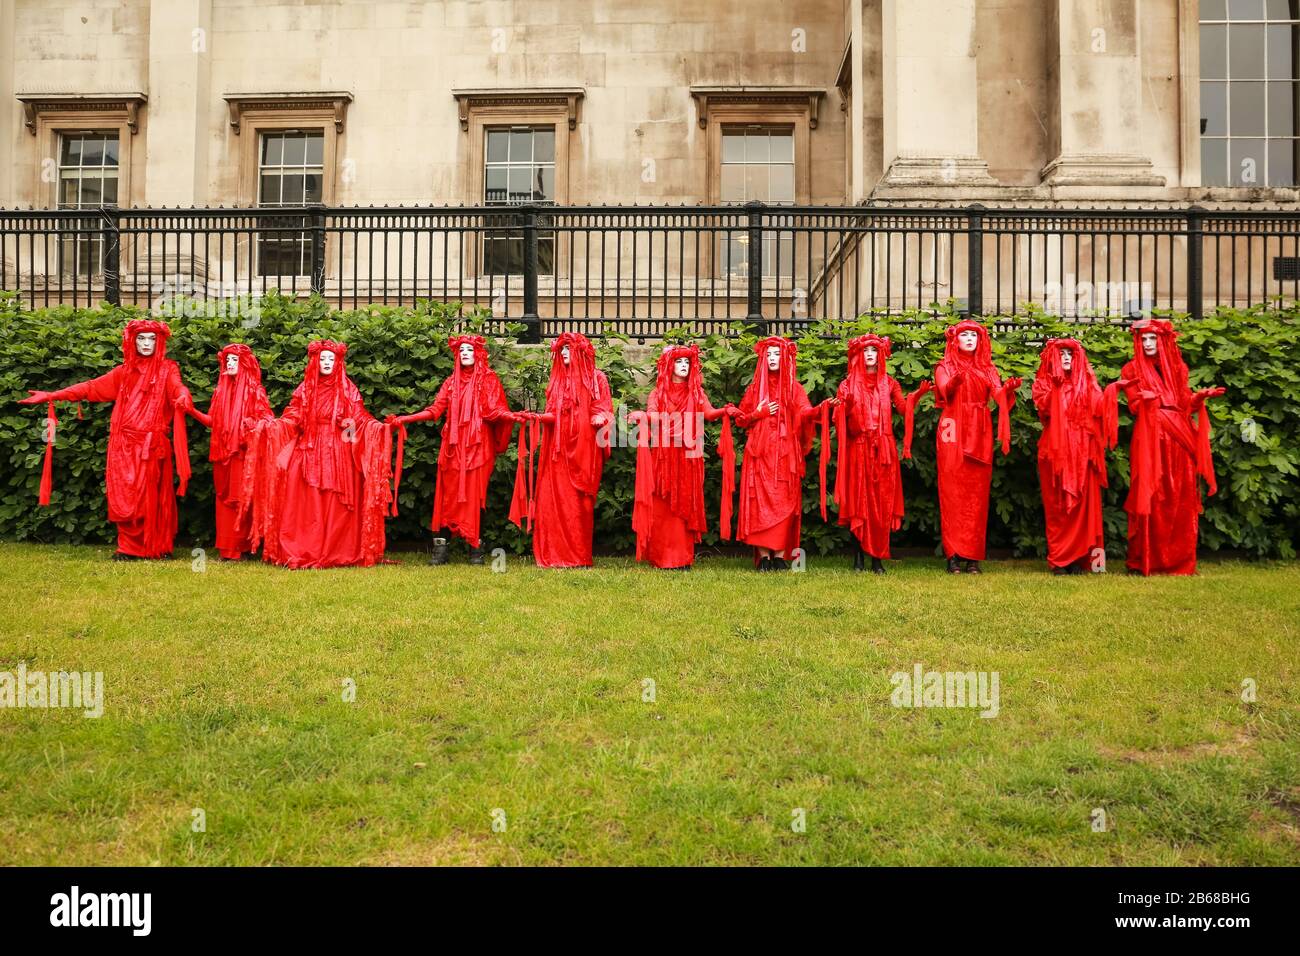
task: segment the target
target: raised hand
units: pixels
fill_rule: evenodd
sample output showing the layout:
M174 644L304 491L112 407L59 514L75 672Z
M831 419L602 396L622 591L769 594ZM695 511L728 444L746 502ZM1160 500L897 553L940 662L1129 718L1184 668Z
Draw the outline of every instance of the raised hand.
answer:
M33 390L29 390L29 397L19 400L17 404L26 405L34 405L48 402L52 393L45 391Z
M779 403L775 401L768 401L767 407L769 415L774 416L778 415L780 411Z

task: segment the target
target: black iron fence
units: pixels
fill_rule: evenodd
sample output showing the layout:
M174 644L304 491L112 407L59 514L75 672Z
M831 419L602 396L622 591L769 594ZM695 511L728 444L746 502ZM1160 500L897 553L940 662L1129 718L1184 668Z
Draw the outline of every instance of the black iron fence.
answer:
M644 339L684 325L700 332L724 330L740 320L783 332L820 320L934 309L949 303L968 314L1005 318L1034 308L1081 321L1125 321L1159 307L1202 316L1207 309L1296 300L1300 292L1300 210L1076 209L747 206L709 207L525 206L247 209L91 209L0 212L0 289L19 291L33 305L115 303L149 306L178 295L220 302L277 290L286 295L318 294L339 308L433 300L459 302L467 309L488 309L496 322L521 322L534 340L570 329L596 335L611 329Z

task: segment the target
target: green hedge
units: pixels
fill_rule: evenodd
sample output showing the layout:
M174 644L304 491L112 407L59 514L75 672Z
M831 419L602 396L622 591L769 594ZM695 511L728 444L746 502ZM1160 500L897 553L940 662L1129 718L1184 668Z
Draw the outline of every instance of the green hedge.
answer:
M1207 501L1201 534L1202 548L1241 550L1258 556L1294 557L1300 508L1300 435L1299 310L1276 308L1223 312L1195 323L1176 316L1195 386L1225 385L1229 395L1211 402L1220 493ZM6 466L0 480L0 539L48 542L107 542L114 539L106 514L101 480L110 408L88 405L82 422L64 405L55 460L55 496L49 509L36 504L43 446L41 409L16 405L28 388L53 389L100 374L119 362L121 327L140 313L126 308L25 310L13 294L0 296L0 434ZM373 415L412 411L427 405L452 364L444 339L459 324L479 325L483 316L459 317L456 304L424 303L415 308L373 306L354 311L333 311L320 301L299 302L272 295L261 301L259 321L249 327L236 316L174 319L168 350L202 408L213 389L216 351L230 341L245 341L259 355L272 405L281 411L301 377L307 341L324 335L349 342L348 369ZM1041 341L1051 335L1073 335L1084 342L1102 384L1113 380L1131 353L1131 335L1117 325L1065 323L1042 314L1029 314L1013 328L994 334L994 360L1003 374L1025 377L1014 416L1012 453L995 464L989 544L1023 554L1045 553L1035 456L1039 427L1029 393ZM944 328L953 316L916 314L903 323L873 317L816 327L799 340L799 373L814 402L830 395L845 371L845 340L870 329L893 336L891 370L907 391L929 375L942 353ZM918 412L913 461L903 465L908 514L896 544L935 547L939 537L934 465L935 406L926 398ZM401 516L389 522L390 541L428 541L438 430L426 424L411 427L400 499ZM633 449L617 449L607 467L596 515L596 547L608 551L629 551L635 454ZM713 402L738 401L754 369L753 336L743 331L734 336L706 336L701 343L706 388ZM492 342L493 364L516 405L540 408L549 366L549 352L500 336ZM596 343L598 364L608 373L615 400L640 408L652 383L653 355L624 347L627 340L612 334ZM181 510L181 543L210 542L214 533L206 430L191 422L190 437L195 476ZM520 552L528 542L506 519L515 463L514 448L501 457L490 491L484 540ZM1115 554L1123 551L1130 421L1121 413L1121 447L1110 456L1111 487L1105 497L1107 537ZM805 486L805 545L815 554L844 549L850 541L846 530L819 520L814 449ZM715 522L720 473L714 460L707 476L710 520Z

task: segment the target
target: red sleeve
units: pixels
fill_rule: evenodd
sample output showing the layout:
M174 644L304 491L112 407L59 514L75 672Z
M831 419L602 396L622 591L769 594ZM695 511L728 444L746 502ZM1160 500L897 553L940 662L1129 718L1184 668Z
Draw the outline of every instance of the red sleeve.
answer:
M949 371L941 365L935 368L934 381L939 398L946 403L952 401L956 394L961 381L959 376L952 375Z
M61 389L51 394L52 399L58 401L84 401L101 402L115 400L118 390L118 382L123 366L119 365L99 377Z

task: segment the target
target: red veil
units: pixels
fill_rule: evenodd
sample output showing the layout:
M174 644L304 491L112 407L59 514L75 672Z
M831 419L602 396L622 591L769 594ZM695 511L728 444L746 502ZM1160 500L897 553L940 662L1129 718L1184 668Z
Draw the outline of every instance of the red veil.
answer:
M1014 404L1014 393L1002 388L1002 381L991 359L991 340L987 329L979 322L967 319L949 326L945 331L945 355L936 368L936 374L943 369L952 374L964 371L966 379L985 380L998 407L997 440L1004 455L1009 454L1011 435L1010 411ZM980 427L970 427L975 421L959 414L959 438L963 454L980 462L989 463L992 459L991 450L985 443L988 437ZM976 351L972 354L963 353L958 346L958 336L965 331L975 331L978 337ZM941 390L936 392L936 406L942 410L949 405Z
M238 454L244 443L244 419L261 420L273 415L262 381L262 369L253 351L246 344L236 343L224 346L218 353L218 375L217 384L209 404L207 415L212 421L209 461L224 462ZM224 371L227 357L232 354L239 356L238 370L235 376L226 375Z
M1049 339L1041 354L1039 367L1032 388L1034 403L1056 425L1074 427L1052 427L1046 443L1040 450L1040 457L1047 460L1056 485L1061 488L1068 501L1075 501L1082 493L1090 465L1096 469L1102 488L1107 485L1104 449L1115 446L1117 437L1117 383L1113 383L1103 392L1098 383L1085 349L1075 338ZM1067 375L1062 367L1061 354L1067 350L1072 353L1072 374Z

